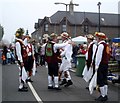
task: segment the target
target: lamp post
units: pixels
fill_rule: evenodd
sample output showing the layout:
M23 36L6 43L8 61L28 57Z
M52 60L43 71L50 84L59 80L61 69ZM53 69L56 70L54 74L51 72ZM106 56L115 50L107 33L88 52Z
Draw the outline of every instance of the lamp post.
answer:
M66 6L66 20L65 18L66 22L65 24L66 26L66 33L67 31L67 6L72 5L79 6L79 4L72 4L74 3L70 4L72 3L68 4L60 2L55 2L57 3L53 3L57 5L60 4L61 4Z
M101 2L98 2L97 6L98 4L98 8L99 18L99 26L98 24L99 33L101 31L100 28L100 10Z

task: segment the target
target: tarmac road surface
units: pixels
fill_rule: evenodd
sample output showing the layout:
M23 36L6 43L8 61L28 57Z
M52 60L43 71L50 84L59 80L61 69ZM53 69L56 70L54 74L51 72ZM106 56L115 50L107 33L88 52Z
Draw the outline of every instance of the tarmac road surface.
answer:
M62 90L56 91L58 90L48 90L47 87L47 70L44 65L43 67L39 66L37 69L37 72L35 76L32 77L32 80L35 82L27 84L29 92L18 92L18 84L19 86L18 79L18 68L16 64L11 64L13 65L6 65L1 67L0 69L2 69L2 99L3 103L7 102L7 103L11 102L10 103L24 102L25 103L29 102L34 103L40 102L38 103L44 103L52 101L53 102L64 102L62 101L69 102L79 102L77 103L84 102L88 102L88 103L92 102L92 103L96 100L93 100L99 96L99 92L98 91L94 91L92 95L90 95L89 91L84 88L88 85L87 84L81 77L75 76L77 75L73 72L71 72L71 76L73 81L73 85L69 87L67 87L61 86ZM120 85L114 85L110 83L109 82L109 87L108 96L109 100L108 101L115 103L119 103L120 94Z

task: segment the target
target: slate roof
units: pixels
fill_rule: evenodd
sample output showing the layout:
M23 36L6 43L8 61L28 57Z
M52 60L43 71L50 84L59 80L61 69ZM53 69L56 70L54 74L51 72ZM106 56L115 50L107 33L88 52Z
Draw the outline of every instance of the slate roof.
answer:
M74 25L74 24L79 25L81 25L83 22L85 18L86 20L86 17L89 21L90 22L94 25L98 25L98 20L99 22L98 18L99 20L98 13L86 12L74 12L74 13L72 16L69 11L66 13L66 11L58 11L50 17L49 18L50 23L60 23L61 20L65 17L66 17L67 14L67 17L67 18L70 23ZM118 14L101 13L100 16L101 14L101 25L106 26L118 26Z

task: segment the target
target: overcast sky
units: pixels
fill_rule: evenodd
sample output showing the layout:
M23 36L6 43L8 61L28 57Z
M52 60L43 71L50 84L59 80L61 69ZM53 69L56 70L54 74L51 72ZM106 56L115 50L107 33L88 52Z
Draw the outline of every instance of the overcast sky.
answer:
M20 27L24 28L26 30L28 29L30 34L31 33L34 31L34 23L38 21L39 18L42 19L46 16L50 17L52 15L59 10L61 11L65 11L65 5L56 5L54 4L55 2L70 3L70 0L0 0L0 24L4 27L4 31L5 35L4 34L4 39L11 41L12 38L15 33L16 29L17 29ZM98 12L98 8L97 3L100 1L101 3L101 12L104 13L113 13L117 14L118 12L118 1L120 1L120 0L77 0L73 0L73 3L79 4L79 6L75 6L74 9L75 11L86 12Z

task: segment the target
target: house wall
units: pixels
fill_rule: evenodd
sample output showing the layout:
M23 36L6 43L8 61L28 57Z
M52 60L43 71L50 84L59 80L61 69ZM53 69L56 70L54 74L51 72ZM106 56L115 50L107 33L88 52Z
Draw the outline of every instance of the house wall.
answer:
M38 27L35 32L32 33L33 37L39 41L39 37L43 38L42 37L42 35L47 34L49 35L54 32L54 33L58 34L58 35L62 33L62 24L65 24L65 20L61 21L60 24L56 23L51 23L48 21L49 20L45 18L44 20L43 18L43 22L39 25L39 29ZM67 31L70 35L71 37L75 37L81 35L83 36L87 34L87 33L84 32L84 25L80 25L76 24L78 25L74 24L74 25L68 22L67 25ZM120 37L120 25L119 27L115 26L102 26L101 24L101 32L104 32L107 36L107 37L111 39L116 37ZM88 33L93 34L98 31L98 26L94 25L90 25L89 24ZM48 30L47 33L44 29L44 26L46 23L50 26L48 26ZM120 20L120 15L119 16L119 22ZM119 5L120 7L120 2ZM120 13L120 11L118 12Z
M49 35L54 32L54 33L59 34L63 33L62 32L62 27L61 29L62 25L49 25L49 31L47 32L44 31L44 26L43 26L33 34L33 37L37 39L38 41L40 35L42 37L43 34L49 34ZM68 33L69 33L71 37L80 36L78 35L83 35L84 36L85 35L84 31L84 27L80 25L74 26L76 25L72 26L67 25L68 27L67 26ZM107 27L101 27L101 32L104 32L107 36L107 37L111 39L115 37L118 37L119 35L119 28L117 27L109 27L105 26ZM97 33L98 27L94 26L89 26L89 33L94 34L96 31Z

